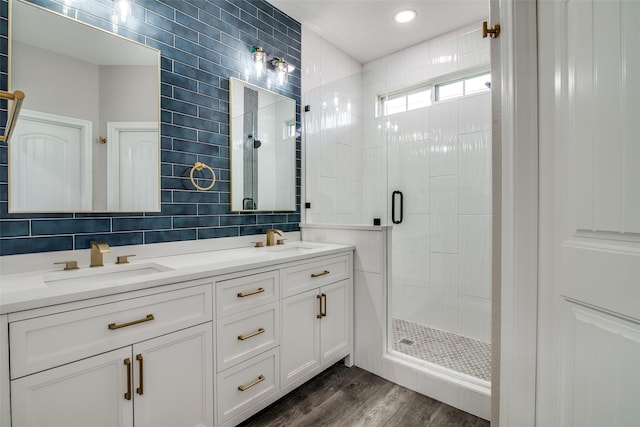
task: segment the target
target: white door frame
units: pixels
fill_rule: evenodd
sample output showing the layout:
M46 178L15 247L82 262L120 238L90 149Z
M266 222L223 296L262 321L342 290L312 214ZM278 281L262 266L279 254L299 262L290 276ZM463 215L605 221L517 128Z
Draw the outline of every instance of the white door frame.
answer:
M497 352L494 359L499 365L498 378L492 381L492 426L535 426L536 400L538 257L538 196L537 37L536 0L498 0L499 9L497 23L501 24L500 47L501 94L500 98L501 108L499 128L501 136L494 140L494 217L500 226L494 233L494 259L493 280L495 317L493 342Z

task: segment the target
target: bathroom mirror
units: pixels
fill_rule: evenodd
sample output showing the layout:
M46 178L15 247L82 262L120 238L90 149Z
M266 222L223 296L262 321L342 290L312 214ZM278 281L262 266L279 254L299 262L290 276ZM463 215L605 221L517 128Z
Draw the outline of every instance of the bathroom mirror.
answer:
M295 100L231 77L230 83L231 165L231 211L295 211L296 205L295 189L296 153L296 113Z
M11 90L22 90L26 96L9 145L9 212L160 211L159 79L159 51L65 16L19 0L10 0L10 22L9 77Z

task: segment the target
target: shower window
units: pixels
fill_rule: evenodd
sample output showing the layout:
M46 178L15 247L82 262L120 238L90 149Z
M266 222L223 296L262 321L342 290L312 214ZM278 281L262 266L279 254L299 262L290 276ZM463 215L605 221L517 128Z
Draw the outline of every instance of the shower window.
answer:
M491 73L484 73L486 74L477 75L435 85L435 102L442 101L482 92L485 92L489 90L491 86Z
M382 117L426 107L432 104L432 86L427 86L392 94L379 97L379 111L382 111Z
M491 73L483 73L483 74L466 77L459 79L447 81L440 83L432 83L426 84L385 95L378 96L378 116L387 116L410 111L430 106L436 102L453 99L473 94L489 91L491 84Z

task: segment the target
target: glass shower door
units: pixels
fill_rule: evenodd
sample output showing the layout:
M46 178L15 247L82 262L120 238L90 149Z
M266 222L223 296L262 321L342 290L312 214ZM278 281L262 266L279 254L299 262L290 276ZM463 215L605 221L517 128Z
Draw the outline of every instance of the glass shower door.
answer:
M440 102L427 107L387 116L382 127L386 131L389 199L388 223L392 228L388 349L398 356L487 385L490 380L491 347L490 342L491 298L490 292L491 240L491 184L490 119L482 115L482 109L490 105L490 95L486 93Z

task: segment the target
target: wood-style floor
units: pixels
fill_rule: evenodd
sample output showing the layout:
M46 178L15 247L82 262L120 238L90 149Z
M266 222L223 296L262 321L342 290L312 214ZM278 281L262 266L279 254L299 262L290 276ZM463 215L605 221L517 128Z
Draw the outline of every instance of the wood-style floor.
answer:
M348 368L340 363L332 367L241 424L242 427L284 426L289 427L352 427L356 426L369 427L385 426L390 427L408 427L419 426L442 427L489 427L489 422L383 379L375 375L356 367Z

